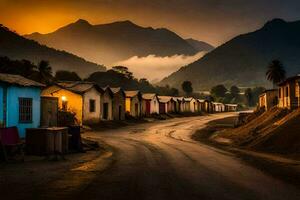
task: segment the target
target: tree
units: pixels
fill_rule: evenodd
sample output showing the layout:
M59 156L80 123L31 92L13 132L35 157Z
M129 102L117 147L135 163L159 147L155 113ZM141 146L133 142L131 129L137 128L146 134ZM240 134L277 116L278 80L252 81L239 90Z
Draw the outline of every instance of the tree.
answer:
M211 95L213 95L215 97L225 97L227 90L225 86L223 85L216 85L218 86L214 86L211 90Z
M247 104L250 108L253 104L252 105L253 96L252 89L251 88L247 88L245 91L245 94L244 94L246 98L247 102Z
M233 98L237 98L238 97L240 93L240 89L236 86L232 86L230 89L230 94L231 94Z
M112 70L118 73L123 74L126 78L131 79L133 79L133 73L129 71L129 69L127 67L123 66L115 66L111 68L113 69Z
M280 60L273 60L269 65L267 70L266 75L267 80L271 81L273 83L273 87L274 87L285 79L286 75L286 72L283 65Z
M48 84L52 82L53 81L52 70L52 69L48 61L45 61L43 60L39 62L38 66L38 70L40 78L40 82Z
M81 79L77 73L75 72L73 72L62 70L58 71L57 71L55 75L56 80L61 81L81 81Z
M184 81L182 84L182 90L187 94L185 95L189 95L193 93L193 89L192 84L190 81Z

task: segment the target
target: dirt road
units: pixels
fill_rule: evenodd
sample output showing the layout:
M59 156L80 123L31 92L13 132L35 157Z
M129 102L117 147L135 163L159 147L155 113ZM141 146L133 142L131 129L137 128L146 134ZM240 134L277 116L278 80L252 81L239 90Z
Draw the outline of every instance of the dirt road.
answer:
M86 133L84 137L91 137L107 144L110 150L100 157L67 170L65 173L54 179L27 189L22 193L16 192L11 197L19 196L19 199L86 199L113 200L118 199L141 200L171 200L175 199L182 200L205 200L216 199L225 200L229 199L236 200L267 200L293 200L300 199L300 188L277 179L268 175L244 162L233 154L220 150L192 140L190 136L197 130L205 126L206 122L235 115L231 113L224 113L215 115L173 119L143 124L107 131ZM15 191L22 183L11 184ZM10 189L5 189L8 195Z
M208 121L231 116L233 114L218 114L216 115L175 119L167 121L130 127L121 130L111 131L100 133L91 133L89 136L103 140L109 145L113 147L113 162L110 167L96 177L77 197L87 199L182 199L235 199L239 200L254 199L256 200L261 199L300 199L300 189L271 177L256 169L248 165L230 153L219 150L194 141L190 137L194 131L204 126Z

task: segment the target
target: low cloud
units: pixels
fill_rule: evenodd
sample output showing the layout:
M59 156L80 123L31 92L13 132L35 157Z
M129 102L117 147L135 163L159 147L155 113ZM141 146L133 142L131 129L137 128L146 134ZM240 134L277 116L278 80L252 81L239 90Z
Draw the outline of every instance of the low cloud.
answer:
M200 52L192 56L178 55L164 57L160 57L155 55L149 55L146 57L141 57L135 56L123 61L118 62L113 65L120 65L125 66L129 68L129 70L133 72L135 77L140 78L146 78L150 81L157 81L162 79L172 73L176 71L181 67L191 63L199 59L205 55L205 53L204 52Z

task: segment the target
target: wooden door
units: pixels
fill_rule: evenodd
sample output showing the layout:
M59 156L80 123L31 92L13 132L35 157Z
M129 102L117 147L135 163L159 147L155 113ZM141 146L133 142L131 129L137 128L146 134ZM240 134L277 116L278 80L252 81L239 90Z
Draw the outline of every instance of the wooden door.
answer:
M166 112L166 110L165 103L159 103L159 113L161 114L165 114Z
M151 102L150 101L146 101L146 115L150 115L151 113Z
M41 97L41 127L53 127L57 126L58 114L58 98L52 97Z
M103 119L106 120L108 119L108 107L109 107L108 103L104 103L103 106Z

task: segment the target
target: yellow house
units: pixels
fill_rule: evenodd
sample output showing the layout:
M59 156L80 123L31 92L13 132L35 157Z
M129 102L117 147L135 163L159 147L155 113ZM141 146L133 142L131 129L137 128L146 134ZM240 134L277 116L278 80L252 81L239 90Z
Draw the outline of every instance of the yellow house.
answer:
M126 98L125 109L126 107L126 112L130 115L134 117L140 117L141 115L141 102L142 96L140 92L138 91L125 91Z
M279 105L277 105L281 108L286 108L291 110L296 109L300 107L300 75L298 75L296 76L290 77L286 79L286 80L279 84Z
M41 96L48 97L57 97L58 99L58 103L59 109L65 110L68 111L75 113L75 116L79 125L82 125L83 112L83 98L80 94L57 85L55 85L47 88L42 91Z

